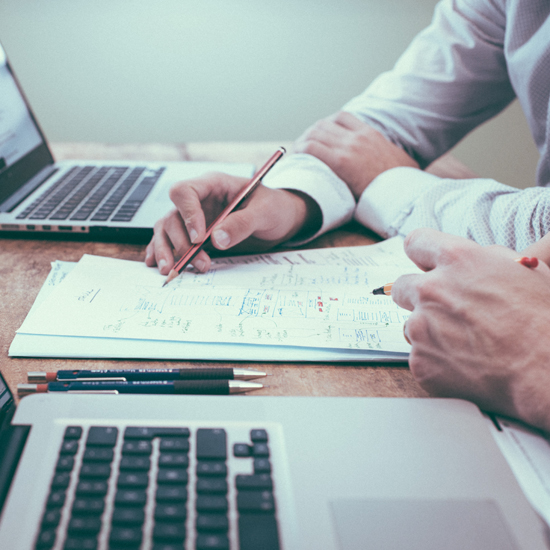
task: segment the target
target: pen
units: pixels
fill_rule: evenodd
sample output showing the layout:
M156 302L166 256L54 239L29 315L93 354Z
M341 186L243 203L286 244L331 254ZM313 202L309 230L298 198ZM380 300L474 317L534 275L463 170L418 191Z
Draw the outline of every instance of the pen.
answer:
M534 257L531 258L527 257L515 258L514 261L526 267L531 268L536 268L539 262L538 258ZM391 296L391 290L394 283L388 283L380 287L375 289L371 291L371 294L376 295L384 295Z
M55 372L28 372L28 382L39 383L45 383L57 381L122 381L185 380L248 380L267 376L266 373L250 369L234 368L189 368L183 369L176 368L172 369L138 369L90 370L59 370Z
M287 151L281 146L265 164L240 191L235 197L214 220L208 227L203 241L192 245L182 257L176 263L165 280L163 287L171 281L179 275L198 253L210 236L215 226L219 224L249 196L261 182L263 178L282 156Z
M246 381L220 380L209 380L173 381L160 380L156 381L140 381L118 382L90 381L58 382L51 382L44 384L18 384L18 394L41 393L55 393L59 392L97 394L118 394L122 393L133 394L205 394L226 395L260 389L264 387L262 384Z
M393 283L390 283L386 284L381 287L374 289L371 293L371 294L376 295L385 295L390 296Z

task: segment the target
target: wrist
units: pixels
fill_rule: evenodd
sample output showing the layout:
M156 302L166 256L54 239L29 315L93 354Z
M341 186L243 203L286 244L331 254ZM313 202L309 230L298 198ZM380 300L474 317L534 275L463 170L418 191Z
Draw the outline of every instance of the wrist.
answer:
M285 193L286 197L289 202L289 211L292 222L288 232L283 240L287 241L291 239L306 239L318 232L322 224L322 214L319 205L309 196L302 192L294 190L280 190Z

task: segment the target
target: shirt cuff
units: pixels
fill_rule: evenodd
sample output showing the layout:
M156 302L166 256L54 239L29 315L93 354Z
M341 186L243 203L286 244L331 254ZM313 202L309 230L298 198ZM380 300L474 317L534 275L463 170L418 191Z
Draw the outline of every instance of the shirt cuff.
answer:
M424 171L409 167L397 167L386 171L375 178L367 187L362 194L358 202L354 217L359 222L385 238L397 235L404 221L410 214L418 197L439 183L441 179Z
M305 239L288 243L294 246L307 242L332 229L340 226L348 222L352 219L356 204L353 195L344 181L337 177L333 171L325 164L315 157L305 154L293 154L278 163L263 180L264 185L273 189L282 189L298 191L311 197L320 207L322 218L322 224L318 231Z

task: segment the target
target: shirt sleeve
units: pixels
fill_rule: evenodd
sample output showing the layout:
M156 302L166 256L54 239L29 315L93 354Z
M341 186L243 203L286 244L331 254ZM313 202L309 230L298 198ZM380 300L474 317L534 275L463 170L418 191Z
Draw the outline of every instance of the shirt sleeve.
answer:
M286 244L296 246L303 244L332 229L341 226L352 219L356 205L354 197L346 184L325 164L315 157L305 154L293 154L281 160L262 181L265 186L275 189L284 189L292 191L299 191L311 197L319 206L322 217L322 225L299 240L294 240Z
M385 238L397 235L404 236L415 228L429 227L471 239L483 245L499 244L519 251L540 239L550 231L550 189L543 187L520 189L507 186L490 179L479 178L463 180L445 179L413 168L404 167L388 170L373 180L361 196L355 212L355 218Z
M346 104L344 109L381 132L387 139L400 146L424 168L451 148L470 131L505 108L516 97L508 76L504 50L506 16L500 0L443 0L436 6L431 24L414 39L391 71L382 74L361 94Z

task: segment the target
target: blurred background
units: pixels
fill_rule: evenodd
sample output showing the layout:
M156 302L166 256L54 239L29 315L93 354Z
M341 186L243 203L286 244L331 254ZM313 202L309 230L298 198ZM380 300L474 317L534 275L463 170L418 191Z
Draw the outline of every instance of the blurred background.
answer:
M0 0L0 38L37 117L49 141L95 141L111 143L217 141L293 140L315 121L340 109L347 100L358 94L382 71L390 68L416 33L430 22L435 0L185 0ZM517 101L503 113L468 136L452 152L478 174L518 187L533 186L538 155Z

